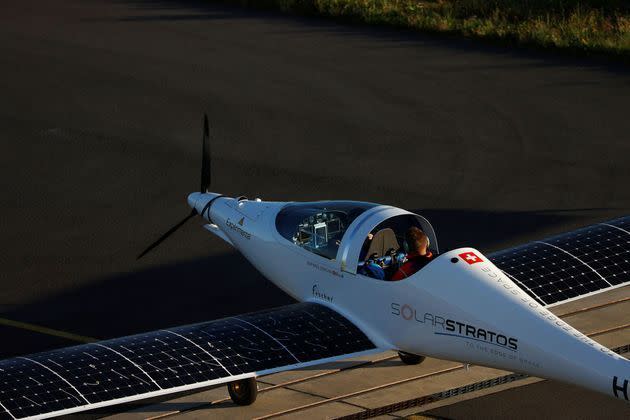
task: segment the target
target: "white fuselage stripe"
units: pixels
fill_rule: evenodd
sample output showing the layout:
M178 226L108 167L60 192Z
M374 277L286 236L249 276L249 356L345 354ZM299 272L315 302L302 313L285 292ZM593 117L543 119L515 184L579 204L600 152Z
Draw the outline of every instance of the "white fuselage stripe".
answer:
M611 227L626 233L630 235L630 232L620 227L616 226L606 223L600 223L600 225L603 225Z
M191 340L186 337L182 335L169 330L161 330L166 332L177 336L189 342L201 350L208 355L222 368L229 374L227 375L233 376L225 366L213 355Z
M152 377L137 364L119 352L111 348L106 346L99 343L92 343L92 345L100 346L101 347L111 351L123 358L132 364L148 377L159 389L162 389Z
M612 286L612 284L608 281L600 274L588 264L576 256L561 248L555 245L542 241L535 241L536 243L540 243L554 248L559 250L565 253L578 261L591 270L610 286Z
M77 394L83 398L87 404L91 404L90 403L83 394L82 394L69 382L58 373L53 370L45 365L35 360L25 357L20 356L19 358L30 361L43 367L51 372L61 379L71 387Z
M296 361L296 362L301 363L299 359L285 346L278 340L267 332L253 324L247 321L235 317L234 319L235 319L242 322L247 324L255 328L263 333L269 337L286 350Z

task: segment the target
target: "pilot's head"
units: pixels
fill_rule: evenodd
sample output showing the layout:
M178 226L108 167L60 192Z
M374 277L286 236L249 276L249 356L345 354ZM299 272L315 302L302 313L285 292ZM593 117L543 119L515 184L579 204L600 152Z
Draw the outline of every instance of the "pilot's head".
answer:
M424 255L427 253L429 245L429 240L426 234L420 229L418 227L412 226L407 230L406 235L406 241L408 245L410 252L416 252L420 255Z

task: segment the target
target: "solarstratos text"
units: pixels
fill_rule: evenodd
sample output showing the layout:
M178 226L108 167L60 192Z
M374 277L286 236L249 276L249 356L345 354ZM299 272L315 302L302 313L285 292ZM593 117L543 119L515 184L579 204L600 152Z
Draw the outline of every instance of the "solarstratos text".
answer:
M392 315L401 317L406 320L413 320L420 323L430 325L436 328L441 328L449 335L478 340L510 349L516 351L518 350L518 339L465 323L426 312L423 314L419 313L409 305L393 302L391 305L391 313Z

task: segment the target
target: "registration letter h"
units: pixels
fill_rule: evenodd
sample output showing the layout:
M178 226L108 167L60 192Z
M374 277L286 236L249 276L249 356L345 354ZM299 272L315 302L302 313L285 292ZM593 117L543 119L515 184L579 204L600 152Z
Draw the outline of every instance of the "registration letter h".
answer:
M625 400L629 400L628 395L628 379L623 380L623 386L619 386L617 383L618 381L618 377L614 375L613 382L613 390L615 397L620 398L619 394L618 396L618 391L622 391L625 398Z

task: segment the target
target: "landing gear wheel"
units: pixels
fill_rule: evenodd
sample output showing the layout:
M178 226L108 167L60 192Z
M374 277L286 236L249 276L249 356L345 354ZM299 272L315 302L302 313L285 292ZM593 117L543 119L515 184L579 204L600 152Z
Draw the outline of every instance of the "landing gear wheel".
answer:
M399 350L398 355L402 362L408 365L416 365L421 363L425 360L426 356L417 355L400 351Z
M250 405L256 401L258 391L256 379L252 377L228 383L227 386L229 394L233 402L238 405Z

